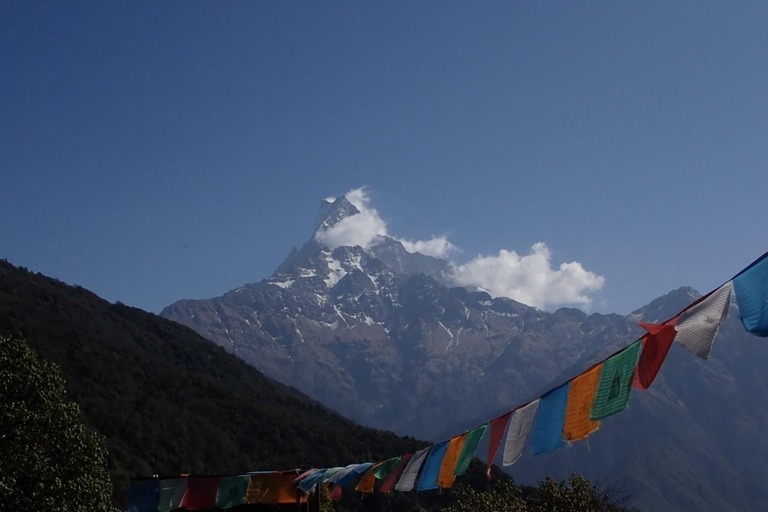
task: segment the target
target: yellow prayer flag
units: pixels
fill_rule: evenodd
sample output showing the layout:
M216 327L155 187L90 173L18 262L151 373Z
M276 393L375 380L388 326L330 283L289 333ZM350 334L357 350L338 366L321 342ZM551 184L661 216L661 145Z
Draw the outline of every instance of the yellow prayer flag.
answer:
M356 491L364 493L373 493L376 479L375 474L377 468L383 464L383 462L379 462L371 466L361 479L356 487Z
M440 471L437 482L441 488L449 488L453 486L455 479L455 469L460 455L467 438L467 432L450 440L440 468Z
M583 439L599 429L600 421L589 421L591 410L599 382L602 365L601 363L571 381L566 409L565 419L563 431L564 438L569 441L575 441Z

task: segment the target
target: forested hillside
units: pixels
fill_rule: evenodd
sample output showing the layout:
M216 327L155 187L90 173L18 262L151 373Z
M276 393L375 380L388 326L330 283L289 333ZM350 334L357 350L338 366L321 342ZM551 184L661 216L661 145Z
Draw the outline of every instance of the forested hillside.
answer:
M43 357L54 361L62 368L69 396L80 404L88 424L107 437L110 467L118 496L123 496L129 476L154 474L243 472L253 470L334 465L367 460L380 460L422 447L424 443L382 431L361 427L292 389L268 379L257 370L187 328L141 310L107 302L88 291L0 262L0 333L22 337Z

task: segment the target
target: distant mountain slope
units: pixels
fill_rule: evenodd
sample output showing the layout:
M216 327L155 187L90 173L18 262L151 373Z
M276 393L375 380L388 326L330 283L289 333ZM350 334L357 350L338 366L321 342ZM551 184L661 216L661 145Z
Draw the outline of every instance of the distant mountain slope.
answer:
M424 271L411 256L429 257L392 249L403 244L384 236L375 246L324 248L312 238L288 258L268 280L244 286L214 299L178 301L160 314L188 326L277 379L289 383L364 424L440 441L542 393L549 385L576 375L593 361L638 338L643 332L635 322L665 320L699 296L692 288L680 288L627 316L592 314L568 307L550 313L480 291L449 287L437 259L428 259ZM572 468L599 482L612 477L636 494L642 509L658 511L761 511L768 497L761 482L768 481L768 443L760 433L768 421L768 382L762 370L768 363L768 346L739 327L736 307L718 339L712 360L703 362L675 347L653 388L648 393L635 393L630 411L608 421L589 443L520 463L515 472L526 483L551 471L562 475ZM322 222L336 223L353 212L341 198L321 208ZM383 252L401 254L392 263L379 256Z
M379 460L422 447L423 443L357 425L292 389L277 383L186 327L134 308L106 302L83 288L73 287L0 261L0 333L23 336L41 356L57 362L63 370L70 396L80 404L88 423L107 437L111 468L119 496L125 490L129 476L186 472L199 473L222 473L264 469L322 466L368 460Z
M311 237L301 249L293 251L270 279L234 290L211 300L182 300L164 309L160 315L183 324L238 355L273 378L292 385L359 422L431 439L444 430L445 411L460 410L468 417L521 400L543 386L592 346L602 346L636 328L619 315L587 315L576 309L563 309L551 315L506 298L493 298L485 292L446 287L441 278L448 264L443 260L407 251L399 241L384 236L371 248L352 247L324 248ZM323 201L317 225L329 227L357 211L342 195L331 205ZM555 337L549 331L556 325Z

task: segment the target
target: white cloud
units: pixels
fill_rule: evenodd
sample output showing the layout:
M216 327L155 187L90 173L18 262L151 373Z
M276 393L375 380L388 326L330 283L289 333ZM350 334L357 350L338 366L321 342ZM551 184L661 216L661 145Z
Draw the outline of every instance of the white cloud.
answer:
M361 214L374 215L378 218L378 213L375 209L369 208L370 200L370 196L366 187L360 187L346 192L345 196L347 200L360 210Z
M421 240L411 241L403 239L398 239L407 251L412 253L416 252L435 257L445 259L453 252L459 249L448 240L446 236L434 236L428 240Z
M539 242L533 246L530 253L522 256L512 250L502 250L496 255L480 255L465 264L452 264L452 270L446 278L456 285L482 288L494 296L508 297L531 306L542 308L559 305L589 306L591 302L590 294L603 288L605 278L585 269L580 262L563 263L557 268L552 266L550 250L545 243ZM360 246L368 248L375 244L380 236L390 236L387 225L376 209L370 206L370 194L362 187L348 191L345 197L361 212L345 218L329 228L319 229L315 234L315 240L331 249L341 246ZM444 259L459 249L444 236L435 236L427 240L409 240L397 238L409 252L416 252Z
M507 297L535 307L544 308L549 306L566 304L588 306L592 300L587 294L601 289L605 281L604 277L587 270L578 262L563 263L556 269L552 267L550 251L544 242L538 242L533 246L530 254L523 256L514 251L501 250L496 256L479 256L462 265L454 265L450 278L455 284L463 286L475 286L487 290L491 295Z
M346 199L358 209L360 213L345 218L329 228L318 230L315 234L315 239L322 244L332 249L341 246L360 246L367 248L376 243L378 236L389 236L387 224L381 217L378 211L370 206L370 195L365 187L350 190L345 195ZM428 240L412 240L398 239L408 252L416 252L445 259L449 254L457 249L445 236L434 236ZM333 202L335 198L325 198L329 202Z
M387 235L387 226L376 209L369 207L370 197L366 189L363 187L351 190L346 194L346 199L361 212L345 218L329 228L325 229L319 229L315 234L315 240L331 249L342 246L360 246L366 248L370 247L379 235Z

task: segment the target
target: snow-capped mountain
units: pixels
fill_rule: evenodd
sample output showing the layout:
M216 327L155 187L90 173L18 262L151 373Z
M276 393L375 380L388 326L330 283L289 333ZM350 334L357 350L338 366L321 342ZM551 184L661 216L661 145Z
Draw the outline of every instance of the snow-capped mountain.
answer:
M292 252L269 279L235 289L221 297L205 301L178 301L160 314L187 325L249 361L269 375L297 387L360 422L424 437L436 436L446 425L433 419L455 406L473 416L521 399L548 382L563 367L571 363L593 343L592 338L617 327L615 318L595 317L596 322L573 322L588 318L581 311L564 309L555 314L564 324L566 350L554 350L555 346L538 338L553 316L506 298L493 298L487 293L447 287L443 280L448 264L445 260L407 251L399 241L382 235L370 248L340 246L331 250L318 243L313 236L299 249ZM315 229L327 229L358 211L343 195L331 203L323 200ZM466 391L496 379L515 381L516 387L505 386L496 392L467 402ZM519 353L529 354L531 365L508 367L507 361L519 359Z
M238 288L211 300L182 300L166 308L161 315L186 325L246 360L269 376L293 386L361 423L440 441L538 395L554 382L574 376L595 360L638 338L642 332L635 321L653 322L669 317L698 297L697 291L682 287L626 316L593 314L566 308L548 313L505 298L493 298L485 292L450 286L446 281L447 261L406 250L401 242L383 235L367 248L343 246L330 250L312 236L299 250L294 249L269 279ZM617 479L646 511L687 510L761 510L766 493L768 442L759 433L768 420L768 389L759 361L768 362L768 348L747 334L732 317L723 328L711 361L702 362L675 347L650 392L635 392L630 410L604 422L603 429L572 452L564 450L522 461L513 468L524 482L553 472L562 477L575 470L602 481ZM322 203L314 230L328 229L360 211L344 197ZM733 440L736 434L750 436L748 441Z

